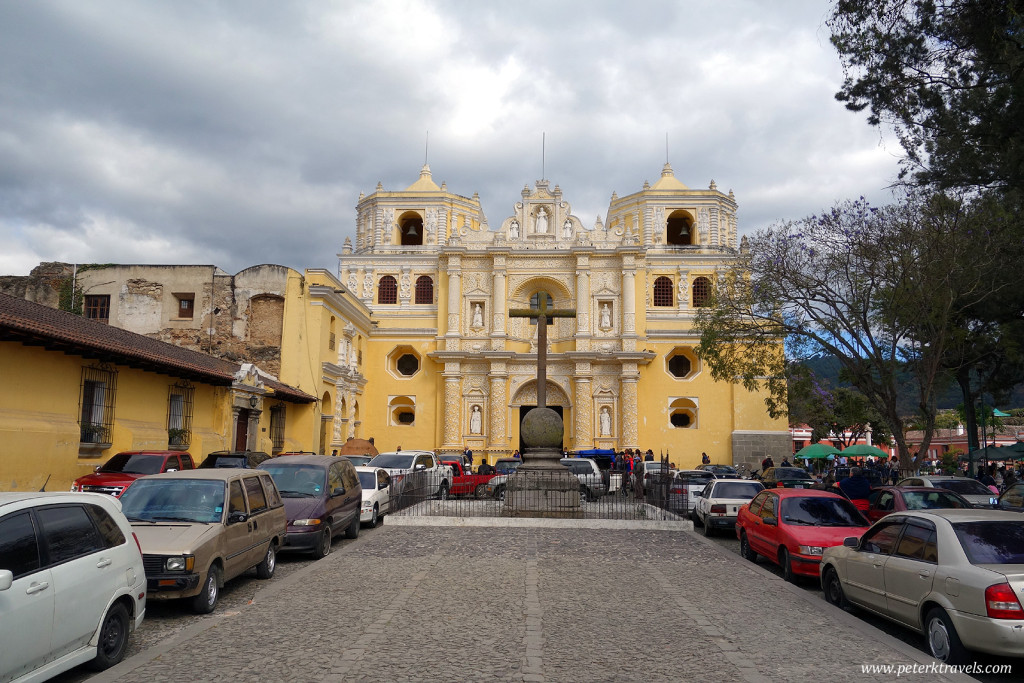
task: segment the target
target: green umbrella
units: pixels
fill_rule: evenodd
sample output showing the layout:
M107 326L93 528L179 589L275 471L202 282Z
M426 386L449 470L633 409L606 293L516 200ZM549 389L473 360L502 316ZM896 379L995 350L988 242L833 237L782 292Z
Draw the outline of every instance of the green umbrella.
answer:
M829 444L819 442L814 444L809 445L801 449L796 453L795 457L801 459L823 459L831 455L839 454L840 451Z
M1007 446L998 447L996 459L1007 460L1019 460L1024 459L1024 442L1020 441L1016 441L1015 443Z
M962 461L967 461L978 462L987 459L991 460L1006 459L1006 451L1004 450L1002 455L1000 455L1000 448L994 445L990 445L983 448L978 449L966 454L961 454L958 459Z
M863 444L856 444L843 449L842 454L847 456L864 457L868 456L875 457L888 458L890 454L885 451L874 446Z

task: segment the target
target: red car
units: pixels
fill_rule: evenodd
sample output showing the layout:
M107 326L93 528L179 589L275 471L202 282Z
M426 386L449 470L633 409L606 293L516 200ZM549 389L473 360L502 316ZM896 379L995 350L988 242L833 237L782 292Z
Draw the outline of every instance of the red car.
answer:
M874 523L890 513L911 510L948 509L953 508L969 509L974 507L971 503L958 494L948 490L928 487L890 486L873 490L869 499L869 507L866 514L870 522Z
M845 538L862 535L870 524L847 498L833 493L810 489L771 488L761 492L739 510L735 527L742 556L755 563L759 554L782 566L784 579L794 583L797 575L817 577L823 550L828 547L842 545Z
M70 491L103 493L119 497L136 480L146 475L183 470L195 469L191 456L188 452L172 451L131 451L118 453L93 473L76 479Z

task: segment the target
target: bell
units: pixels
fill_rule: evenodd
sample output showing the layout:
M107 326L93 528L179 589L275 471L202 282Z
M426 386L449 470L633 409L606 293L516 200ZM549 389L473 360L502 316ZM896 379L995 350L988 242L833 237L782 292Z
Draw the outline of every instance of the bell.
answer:
M418 232L417 232L415 223L411 223L408 225L407 236L413 237L418 236Z

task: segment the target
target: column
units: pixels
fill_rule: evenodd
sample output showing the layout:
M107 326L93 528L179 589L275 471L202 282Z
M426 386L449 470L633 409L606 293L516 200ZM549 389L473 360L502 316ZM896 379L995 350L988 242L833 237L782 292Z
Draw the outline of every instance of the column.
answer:
M489 443L493 448L507 448L506 425L506 416L508 411L507 400L507 374L503 365L492 367L490 378L490 399L489 403L490 415L490 424Z
M505 322L507 317L505 260L504 255L495 257L493 267L493 278L492 319L492 336L505 336Z
M574 378L574 404L573 409L575 420L574 449L594 448L592 381L590 376L581 376L577 374Z
M458 350L461 335L460 314L462 300L461 293L461 260L456 256L451 256L448 262L448 312L447 329L445 334L446 340L446 350Z
M589 314L592 310L590 293L589 272L589 257L581 255L577 260L576 281L576 307L577 315L576 319L578 335L590 335Z
M623 326L623 333L627 335L635 333L636 308L635 285L635 270L631 268L622 270Z
M620 447L625 448L639 448L638 437L638 376L635 364L624 364L621 378L620 407L621 440Z
M444 419L443 450L461 450L460 426L461 408L461 395L460 386L461 382L460 363L446 363L444 374Z

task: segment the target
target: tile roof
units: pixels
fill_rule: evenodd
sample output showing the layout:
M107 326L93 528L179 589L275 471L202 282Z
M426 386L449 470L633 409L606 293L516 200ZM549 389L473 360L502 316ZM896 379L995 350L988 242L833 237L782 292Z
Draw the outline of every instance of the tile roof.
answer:
M14 341L99 360L222 386L230 386L240 368L239 364L177 346L63 311L4 294L0 294L0 341ZM273 397L294 402L307 403L316 401L316 397L281 382L263 378L264 384L273 391Z

